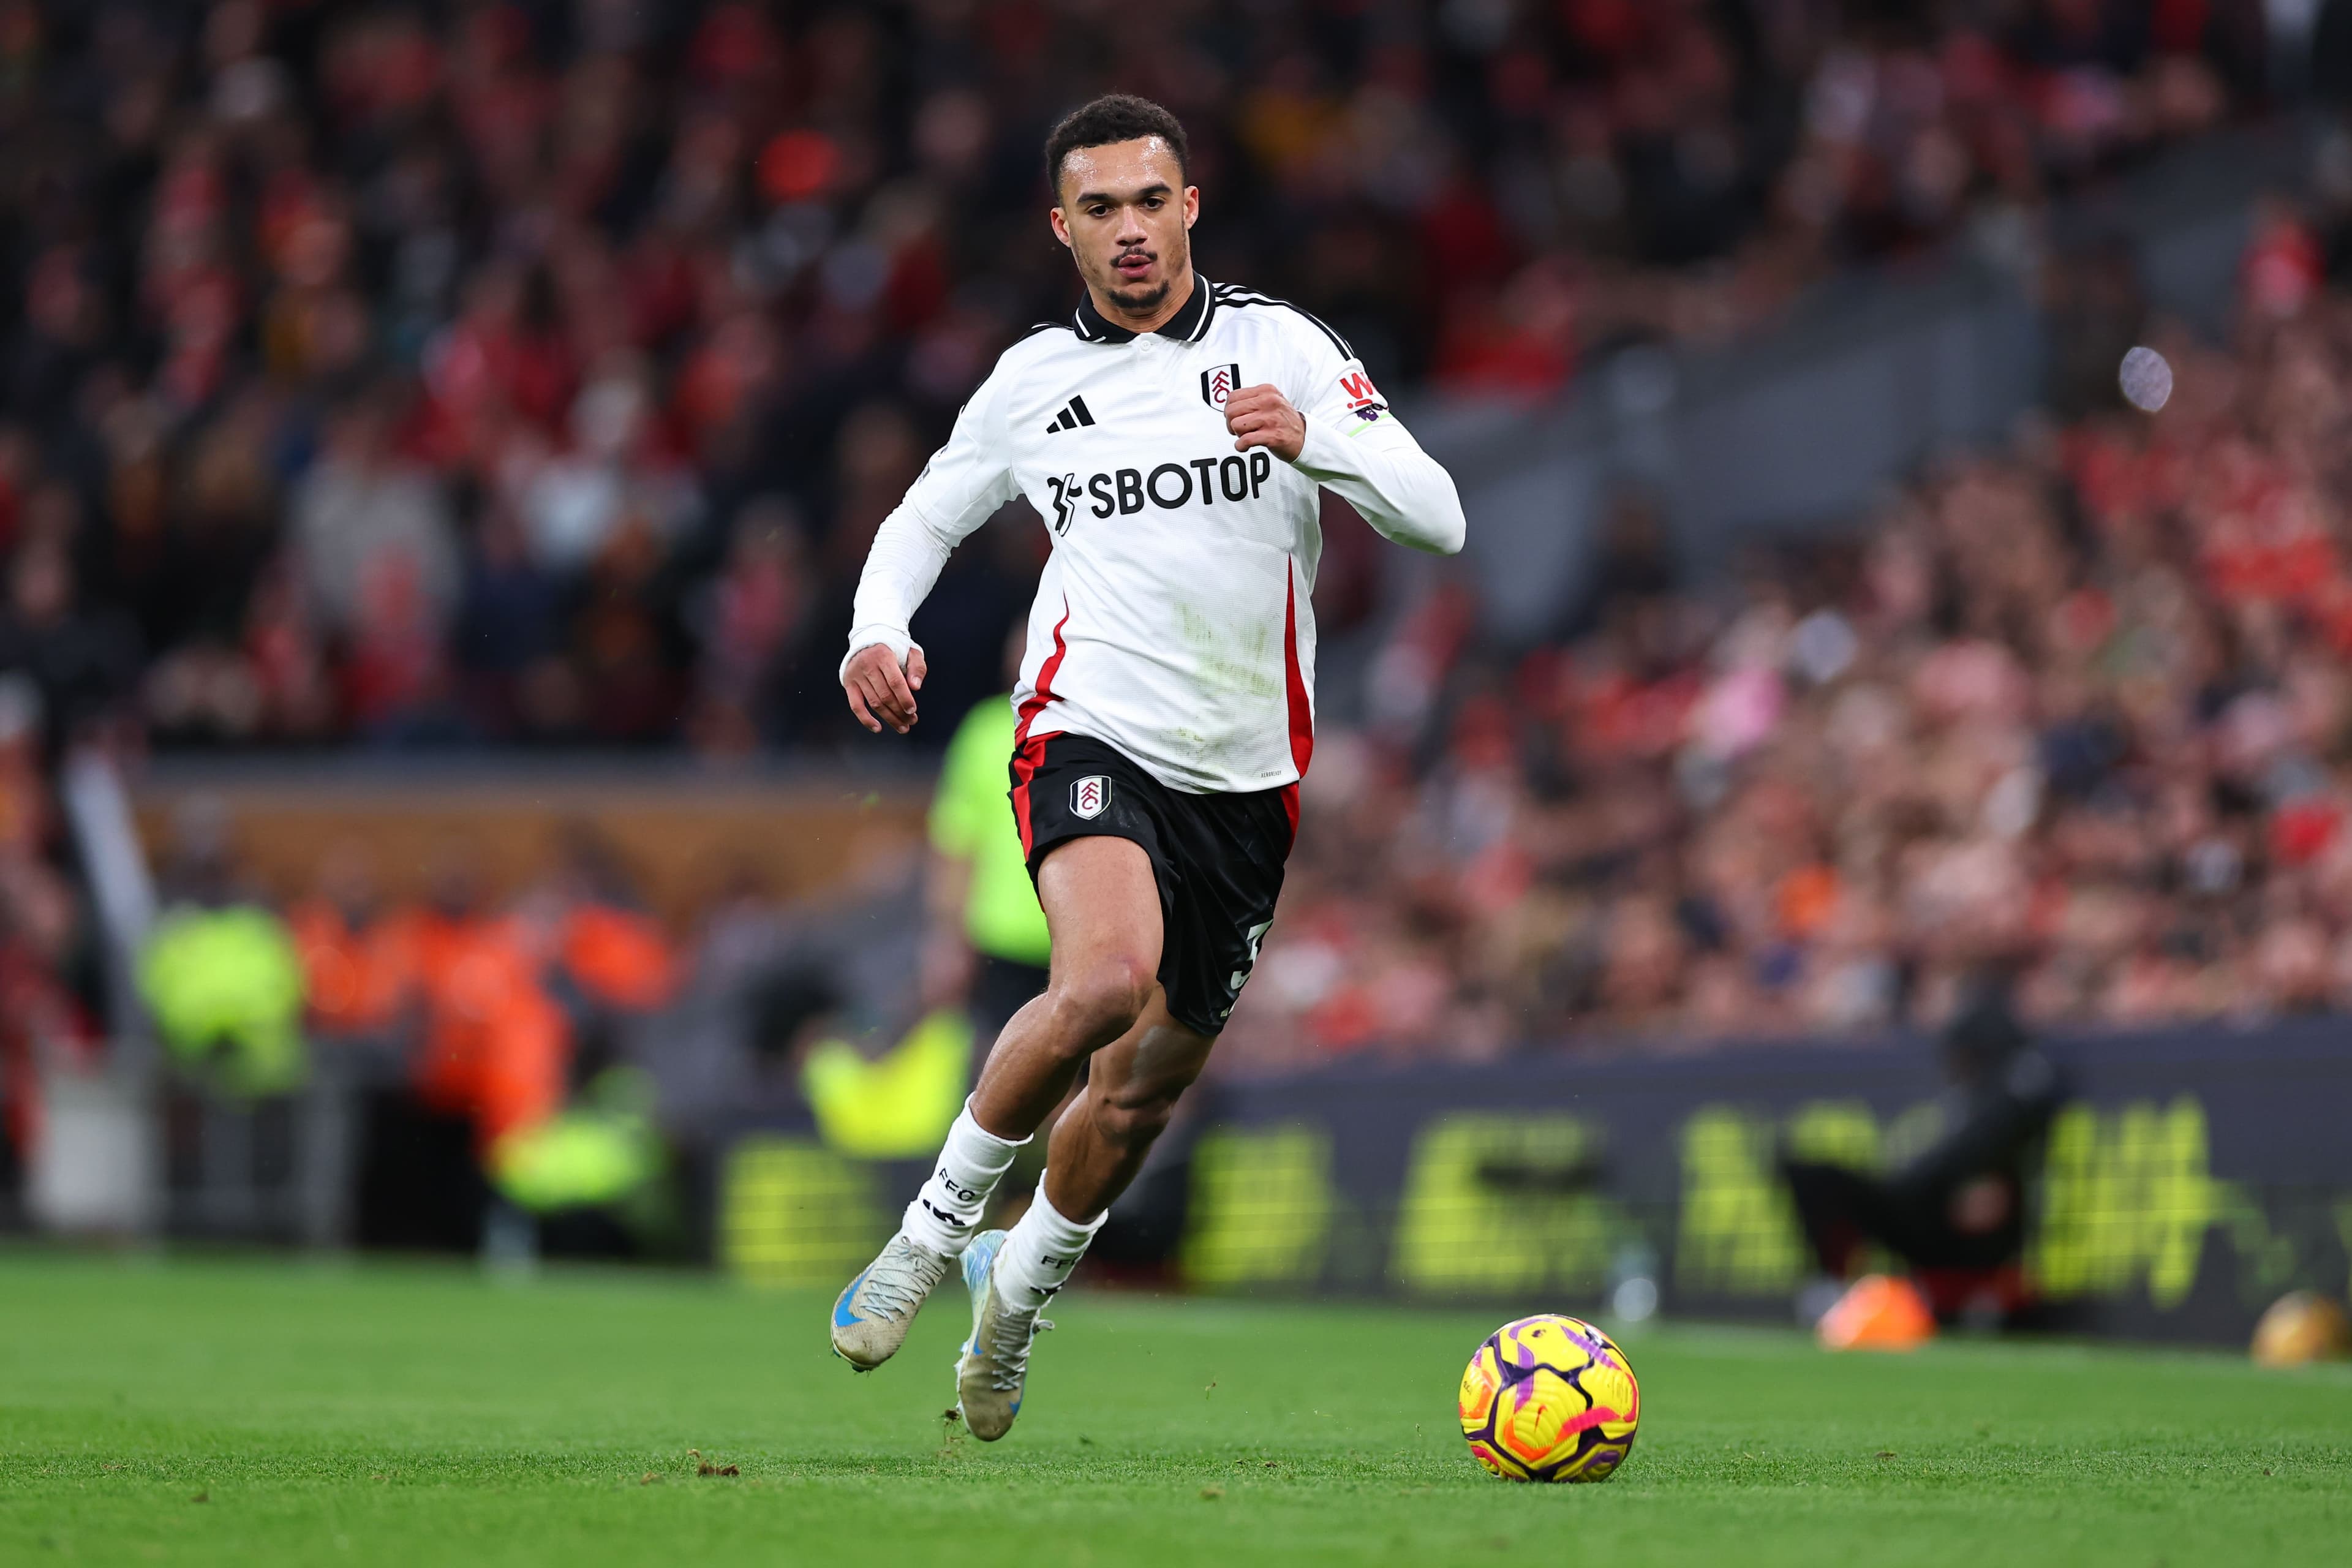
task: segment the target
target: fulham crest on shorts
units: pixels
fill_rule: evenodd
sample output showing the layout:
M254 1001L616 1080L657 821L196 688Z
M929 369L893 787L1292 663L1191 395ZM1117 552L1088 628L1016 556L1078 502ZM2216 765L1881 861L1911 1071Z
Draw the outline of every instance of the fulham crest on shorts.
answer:
M1074 781L1071 786L1070 809L1075 816L1082 819L1091 820L1100 816L1109 803L1111 784L1108 778L1102 775L1089 775Z

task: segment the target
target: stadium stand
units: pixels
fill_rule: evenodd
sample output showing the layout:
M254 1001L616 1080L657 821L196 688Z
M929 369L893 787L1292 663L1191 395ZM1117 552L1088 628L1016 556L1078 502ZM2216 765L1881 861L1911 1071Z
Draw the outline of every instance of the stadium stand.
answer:
M1042 230L1034 150L1055 108L1115 78L1189 116L1213 203L1200 235L1205 271L1314 300L1388 379L1467 393L1549 394L1594 352L1648 337L1719 337L1759 321L1843 263L1900 255L1963 230L1997 246L2053 194L2260 104L2260 12L2220 3L1947 8L1673 5L1182 6L1113 29L1077 6L458 4L348 8L306 0L227 0L214 6L12 5L3 121L22 155L5 187L6 416L0 423L0 538L92 625L89 679L134 700L159 744L687 744L720 754L845 739L829 673L864 543L998 347L1069 301L1066 263ZM988 670L1042 546L1023 532L968 552L929 617L944 719L990 689L951 672Z
M1057 108L1113 79L1185 114L1214 201L1200 233L1202 270L1311 300L1397 382L1438 396L1546 398L1629 342L1723 340L1773 320L1824 279L1954 244L2013 251L2045 205L2177 142L2269 111L2262 9L2216 1L1940 7L1672 4L1181 5L1150 26L1042 4L823 7L226 0L211 7L0 5L0 122L21 154L0 186L0 545L7 563L0 762L10 772L0 969L50 1002L7 1009L6 1063L32 1026L79 1043L104 1010L71 853L47 806L65 752L94 735L120 751L620 749L831 761L854 739L832 678L865 545L997 348L1071 297L1066 261L1042 233L1034 147ZM1369 640L1363 715L1321 740L1293 882L1219 1070L1269 1070L1355 1050L1478 1058L1518 1049L1932 1023L1967 965L2008 960L2035 1026L2296 1011L2352 1001L2352 836L2344 832L2352 584L2338 567L2352 310L2325 286L2347 254L2343 234L2280 207L2244 261L2241 337L2226 350L2159 335L2180 390L2153 419L2122 410L2095 352L2061 358L2060 413L2000 453L1938 465L1850 541L1753 555L1730 583L1686 578L1641 495L1623 496L1598 583L1537 647L1494 647L1458 578L1389 625L1337 518L1325 625ZM497 948L530 1058L509 1082L438 1034L423 1080L486 1134L562 1100L569 1042L635 1040L614 1018L774 1016L698 1058L651 1064L674 1104L759 1101L814 1016L844 1008L896 1039L892 976L850 973L821 1007L793 987L851 921L920 907L893 855L811 910L750 877L723 895L657 889L660 984L595 984L560 932L635 931L632 898L499 850L517 910L438 909L415 878L377 900L337 881L338 824L296 824L265 881L310 965L312 1032L369 1037L400 1017L405 935L440 921ZM921 744L944 745L963 706L987 696L1044 540L1017 526L975 539L916 628L934 654ZM2065 279L2086 332L2140 329L2126 262Z
M2126 409L2112 385L2079 420L2033 426L2006 453L1952 459L1922 477L1851 540L1757 555L1735 585L1683 584L1636 500L1627 501L1593 605L1565 639L1511 658L1477 644L1466 599L1433 597L1374 661L1375 676L1438 692L1421 728L1320 748L1285 913L1237 1025L1269 1056L1408 1039L1475 1057L1568 1034L1599 1040L1832 1033L1936 1020L1965 970L1996 958L2021 968L2021 1005L2036 1026L2119 1025L2316 1011L2352 1001L2352 840L2344 832L2347 755L2342 445L2352 312L2322 278L2330 243L2282 212L2259 229L2242 267L2242 333L2229 351L2168 341L2179 390L2153 417Z

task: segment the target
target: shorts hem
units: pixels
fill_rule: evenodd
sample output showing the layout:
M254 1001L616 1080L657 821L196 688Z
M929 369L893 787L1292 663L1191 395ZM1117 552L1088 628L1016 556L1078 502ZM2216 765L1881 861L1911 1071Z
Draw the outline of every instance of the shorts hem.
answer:
M1204 1038L1213 1040L1220 1037L1229 1020L1217 1020L1212 1026L1197 1019L1181 1016L1172 1005L1168 1008L1171 1020Z
M1160 880L1160 867L1152 847L1133 831L1125 831L1116 825L1095 826L1089 824L1081 829L1064 832L1051 837L1034 840L1025 865L1034 887L1044 859L1053 851L1069 843L1090 837L1110 837L1136 844L1152 863L1156 880Z

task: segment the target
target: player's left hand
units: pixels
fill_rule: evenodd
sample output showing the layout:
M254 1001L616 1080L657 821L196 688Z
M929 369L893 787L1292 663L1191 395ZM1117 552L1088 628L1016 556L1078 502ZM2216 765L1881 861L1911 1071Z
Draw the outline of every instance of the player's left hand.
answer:
M1235 449L1240 452L1261 445L1286 461L1296 461L1302 451L1306 427L1303 416L1276 387L1267 383L1239 389L1229 395L1226 406L1228 428L1236 437Z

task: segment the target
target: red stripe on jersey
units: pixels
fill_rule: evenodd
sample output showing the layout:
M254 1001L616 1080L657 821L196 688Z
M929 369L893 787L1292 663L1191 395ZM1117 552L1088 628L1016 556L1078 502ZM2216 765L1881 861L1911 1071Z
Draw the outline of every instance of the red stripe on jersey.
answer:
M1292 575L1286 595L1286 682L1291 752L1296 769L1302 779L1307 771L1314 746L1312 710L1298 652L1296 605L1296 578Z
M1015 782L1011 797L1025 859L1033 848L1030 784L1044 757L1045 737L1030 738L1031 725L1054 699L1051 684L1067 652L1063 635L1070 612L1066 599L1065 615L1054 629L1054 650L1042 664L1033 693L1019 708L1013 770Z
M1054 650L1043 663L1032 695L1020 706L1016 732L1016 746L1025 745L1034 721L1054 698L1052 682L1067 652L1062 633L1071 615L1066 597L1065 615L1054 628Z

